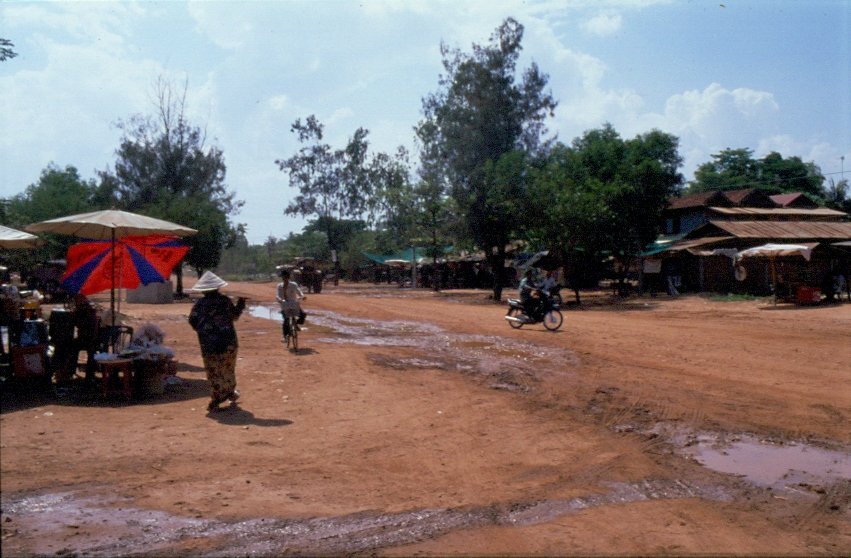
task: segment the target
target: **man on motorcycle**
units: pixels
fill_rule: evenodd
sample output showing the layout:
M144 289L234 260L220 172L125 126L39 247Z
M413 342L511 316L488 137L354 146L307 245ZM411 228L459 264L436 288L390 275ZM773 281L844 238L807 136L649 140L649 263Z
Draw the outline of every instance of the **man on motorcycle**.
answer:
M556 274L554 270L549 270L546 272L546 276L541 285L541 290L548 295L550 295L552 290L557 284Z
M519 295L524 311L525 316L530 319L534 319L535 313L540 303L540 297L535 296L539 289L534 280L534 273L532 268L528 268L523 279L519 283Z

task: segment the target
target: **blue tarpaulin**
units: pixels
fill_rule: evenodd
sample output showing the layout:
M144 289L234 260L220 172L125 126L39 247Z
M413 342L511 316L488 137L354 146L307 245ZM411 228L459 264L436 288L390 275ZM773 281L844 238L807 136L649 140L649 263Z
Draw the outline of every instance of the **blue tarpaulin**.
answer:
M379 255L363 251L362 254L371 261L379 264L383 264L387 261L392 260L403 260L411 263L415 256L418 263L424 260L428 260L431 258L427 253L429 248L420 247L415 248L410 248L388 255ZM444 254L449 253L453 250L453 246L447 246L442 249Z

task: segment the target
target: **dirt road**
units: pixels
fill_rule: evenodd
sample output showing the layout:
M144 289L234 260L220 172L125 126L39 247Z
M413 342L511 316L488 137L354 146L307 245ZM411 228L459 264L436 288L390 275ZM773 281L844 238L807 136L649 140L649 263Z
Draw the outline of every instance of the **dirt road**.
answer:
M273 310L274 284L236 283L225 292L249 297L255 307L238 321L240 405L207 415L208 391L197 342L186 321L191 305L122 305L132 326L153 321L167 332L166 344L177 352L179 383L169 384L164 395L127 404L78 389L58 397L4 390L0 420L3 554L176 555L382 554L386 555L507 554L851 554L851 304L817 307L772 306L764 301L725 302L699 297L634 298L620 303L590 295L581 309L566 308L564 327L552 334L539 325L512 330L504 320L505 306L491 303L482 291L429 291L342 284L307 298L309 316L297 355L284 350Z

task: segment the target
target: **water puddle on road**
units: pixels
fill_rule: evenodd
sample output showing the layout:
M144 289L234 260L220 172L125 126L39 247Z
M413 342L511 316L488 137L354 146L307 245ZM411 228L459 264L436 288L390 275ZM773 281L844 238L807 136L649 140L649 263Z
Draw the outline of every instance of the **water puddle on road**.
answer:
M3 498L4 549L14 554L111 556L137 552L169 555L180 554L187 544L203 541L204 552L195 543L191 554L201 556L276 556L286 554L348 554L374 551L434 538L459 529L497 525L534 525L594 507L663 499L699 498L726 501L730 497L720 489L674 480L647 480L633 484L612 483L605 492L570 499L496 504L476 507L416 509L399 513L361 512L335 517L292 519L257 518L233 522L176 516L164 512L126 507L123 501L77 495L73 492L27 496L19 499Z
M564 349L542 346L513 339L451 332L433 324L401 320L385 321L355 318L332 312L315 310L308 316L308 324L324 332L332 332L334 336L321 336L316 339L325 343L408 349L418 354L397 358L384 355L373 358L374 363L399 370L432 368L478 374L498 379L493 387L504 389L518 383L517 377L534 378L544 374L570 376L578 361L574 353ZM248 309L252 316L280 321L278 309L265 306L253 306Z
M374 364L400 370L452 370L475 374L487 379L491 388L523 393L530 391L529 384L544 374L563 374L567 380L578 362L576 356L568 350L537 345L513 339L449 332L433 324L409 321L382 321L348 317L334 312L314 311L308 319L322 330L336 335L319 338L322 342L380 347L412 349L415 354L402 356L379 354L369 355ZM796 491L812 491L851 477L851 456L848 452L823 449L800 442L768 443L742 433L732 438L715 433L671 432L657 431L676 447L679 453L714 471L737 476L759 487ZM281 320L277 309L264 306L249 308L253 316Z
M699 435L682 451L686 454L711 470L741 477L755 485L776 490L793 490L818 488L838 481L851 479L851 453L825 449L798 442L772 443L747 435L736 436L734 440L722 441L711 435Z

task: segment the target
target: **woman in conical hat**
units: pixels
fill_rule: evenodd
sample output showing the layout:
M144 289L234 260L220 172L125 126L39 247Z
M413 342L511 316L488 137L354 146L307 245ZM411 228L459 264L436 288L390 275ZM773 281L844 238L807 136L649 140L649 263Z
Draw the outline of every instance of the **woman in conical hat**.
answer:
M234 321L238 319L245 306L245 299L240 297L235 305L229 297L218 291L227 285L225 281L210 271L206 271L190 290L203 293L203 297L197 301L190 312L189 323L197 333L205 368L212 391L211 400L208 406L208 411L218 410L219 404L229 399L235 403L239 395L236 387L235 368L237 358L238 344Z

